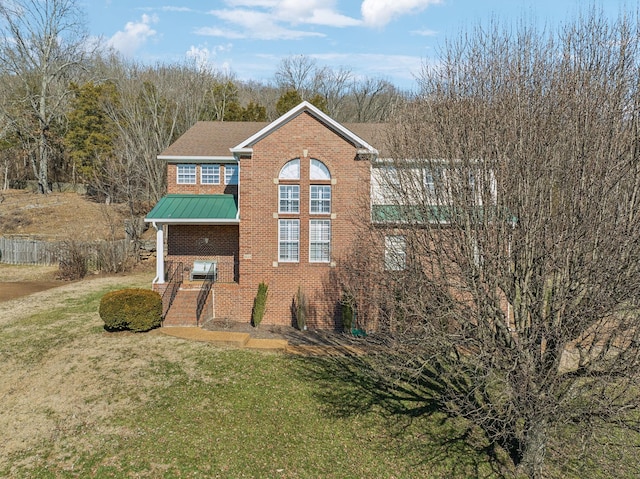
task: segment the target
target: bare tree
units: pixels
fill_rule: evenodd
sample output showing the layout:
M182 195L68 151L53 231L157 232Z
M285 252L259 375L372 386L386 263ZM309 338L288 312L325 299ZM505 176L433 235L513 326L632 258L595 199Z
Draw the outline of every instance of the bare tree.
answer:
M304 100L315 93L315 86L317 74L319 70L316 60L304 55L297 55L283 58L279 64L275 74L276 83L280 89L284 91L291 90L297 91Z
M70 92L67 86L69 73L80 64L87 49L87 36L80 8L75 0L9 0L0 3L0 68L19 80L19 89L13 92L14 99L24 105L37 124L36 133L32 133L18 117L13 119L17 127L22 123L22 134L34 137L35 149L30 157L34 174L38 181L40 192L46 193L50 190L48 177L51 150L50 133L53 123L64 114L67 98Z
M378 251L385 250L369 295L355 306L366 309L379 334L369 336L381 346L374 362L384 376L408 381L450 416L467 419L470 429L482 431L486 449L497 458L505 457L516 471L533 478L570 475L585 477L594 466L605 476L634 475L639 465L633 450L626 461L607 462L608 452L638 443L640 394L640 167L639 158L640 84L640 25L628 15L609 23L601 12L592 12L557 31L544 34L525 24L511 30L495 24L476 30L447 45L438 65L423 70L422 93L391 127L388 151L395 160L379 160L374 166L372 215ZM362 296L363 284L357 281L354 298ZM587 467L579 457L580 453L590 456ZM358 259L370 271L373 261Z

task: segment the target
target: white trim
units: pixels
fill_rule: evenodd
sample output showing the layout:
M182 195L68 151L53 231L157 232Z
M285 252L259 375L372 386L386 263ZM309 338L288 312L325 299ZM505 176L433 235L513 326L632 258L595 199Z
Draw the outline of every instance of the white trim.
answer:
M313 218L309 220L309 263L320 264L329 264L331 261L331 253L332 227L332 223L330 219L322 218ZM324 223L328 224L328 240L319 240L313 241L312 234L312 226L313 222L317 224ZM328 258L325 260L312 259L312 244L323 245L327 244L328 248Z
M234 219L204 219L200 218L186 219L164 218L155 218L153 219L145 218L143 222L147 223L178 224L209 224L228 225L232 225L239 224L240 220L238 218Z
M199 162L202 163L236 163L237 159L233 156L186 156L164 155L159 155L156 157L158 160L171 161L177 161L189 163Z
M278 219L278 263L300 263L301 241L301 221L297 218L293 218L289 219ZM285 221L288 225L295 224L297 225L297 238L294 240L285 239L287 240L282 240L281 236L282 232L282 226ZM291 244L297 244L297 259L288 259L290 258L283 259L282 243Z
M177 165L176 172L176 184L181 185L196 185L198 177L198 168L196 164L192 163L187 163L183 164ZM191 173L180 172L180 168L187 168L188 166L189 169L193 168L193 181L184 181L185 178L191 179ZM183 181L180 180L182 176Z
M221 168L220 167L221 165L217 163L207 163L205 164L201 164L199 170L200 168L200 185L220 185ZM217 177L217 182L206 183L202 180L204 180L204 167L215 167L218 166ZM212 176L215 180L215 174L208 174L208 176Z
M336 132L339 133L356 145L359 154L368 154L377 155L378 151L361 138L333 119L307 101L304 101L238 145L229 149L237 156L245 152L249 154L253 152L252 145L272 132L295 118L303 112L307 112L324 123Z

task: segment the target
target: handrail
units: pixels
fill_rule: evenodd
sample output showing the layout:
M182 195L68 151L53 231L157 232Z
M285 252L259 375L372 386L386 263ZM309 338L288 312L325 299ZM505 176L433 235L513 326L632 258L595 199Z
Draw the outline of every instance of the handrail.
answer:
M168 267L167 272L167 286L162 295L163 313L162 315L163 321L166 316L176 296L182 282L183 282L184 270L183 262L174 262L170 261L166 263Z
M196 313L196 325L199 326L202 314L203 314L206 303L214 282L216 281L217 271L217 267L216 263L212 263L206 275L202 285L199 292L197 300Z

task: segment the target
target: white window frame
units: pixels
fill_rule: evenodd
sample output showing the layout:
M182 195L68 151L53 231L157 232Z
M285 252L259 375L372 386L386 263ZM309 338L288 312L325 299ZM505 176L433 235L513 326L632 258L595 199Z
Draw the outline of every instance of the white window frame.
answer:
M331 189L331 185L310 185L310 194L309 192L310 200L310 208L309 210L311 214L331 214L331 197L332 193ZM317 195L318 197L314 199L314 188L318 192L322 192ZM329 192L328 198L324 198L323 193L321 193L327 191Z
M311 158L310 161L310 180L331 180L331 175L329 170L325 164L319 160Z
M220 165L216 164L205 164L200 166L200 180L201 184L206 185L220 185ZM206 172L205 170L210 170Z
M300 259L300 219L280 219L278 223L278 261L285 263L299 263Z
M235 164L225 164L224 175L224 185L238 185L239 179L239 165Z
M197 176L195 164L178 164L176 171L176 180L177 184L196 184L196 176Z
M300 180L300 159L296 158L287 162L281 169L279 175L279 179L290 180Z
M331 221L327 219L313 219L309 221L309 263L329 263L331 255Z
M385 236L384 269L387 271L402 271L406 269L406 237L402 235L390 235Z
M300 214L300 185L279 185L278 208L279 213L288 214Z

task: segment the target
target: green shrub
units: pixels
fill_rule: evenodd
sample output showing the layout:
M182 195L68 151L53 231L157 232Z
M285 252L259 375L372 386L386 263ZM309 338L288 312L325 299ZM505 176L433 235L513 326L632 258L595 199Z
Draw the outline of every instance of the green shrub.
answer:
M309 307L307 298L301 286L299 286L296 295L294 302L295 306L295 313L297 324L298 330L306 330L307 320L308 315L309 311Z
M159 293L146 289L125 289L108 293L103 296L100 303L99 312L107 330L129 330L139 332L147 331L160 326L162 317L162 301Z
M342 319L344 331L350 332L355 326L354 321L355 314L354 303L353 297L350 294L346 293L343 296L341 303L342 315Z
M259 285L257 294L255 298L254 303L252 314L252 323L254 327L258 326L262 320L266 309L266 303L268 295L268 285L262 281Z

